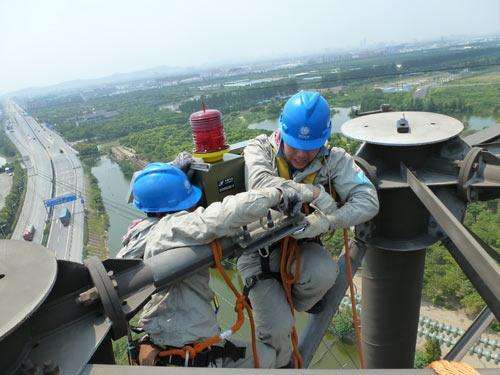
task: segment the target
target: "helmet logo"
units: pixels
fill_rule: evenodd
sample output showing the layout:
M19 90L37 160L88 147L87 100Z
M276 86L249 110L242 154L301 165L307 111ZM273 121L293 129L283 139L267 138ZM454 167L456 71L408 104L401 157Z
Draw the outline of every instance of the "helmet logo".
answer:
M302 126L299 130L299 137L302 138L307 139L309 138L310 128L306 126Z

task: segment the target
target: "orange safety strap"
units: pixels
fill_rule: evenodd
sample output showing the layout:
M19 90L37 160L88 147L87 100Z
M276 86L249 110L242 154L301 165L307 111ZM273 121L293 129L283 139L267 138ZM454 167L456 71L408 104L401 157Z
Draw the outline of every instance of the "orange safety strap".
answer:
M432 362L427 367L430 368L438 375L477 375L479 374L473 367L468 364L464 362L452 362L444 360L440 360Z
M195 358L197 354L237 332L244 323L244 310L246 310L248 315L251 331L253 359L255 368L260 368L260 363L257 350L256 340L255 325L251 308L244 295L237 290L221 263L222 259L222 249L218 240L214 240L210 245L213 254L215 266L222 277L236 298L235 309L237 315L237 319L231 327L229 332L224 332L221 334L210 337L201 342L197 343L193 346L187 345L182 348L164 350L158 353L158 357L168 357L174 355L179 356L187 360Z
M352 266L351 262L349 240L349 236L348 229L344 227L343 231L343 235L345 252L345 259L346 275L348 282L350 294L352 314L353 316L353 326L355 331L356 343L357 350L360 362L360 365L364 370L365 366L364 354L362 350L361 339L361 332L360 328L361 326L358 314L357 315L355 294L353 282Z
M297 242L293 237L287 237L282 240L281 245L280 270L281 278L287 301L288 302L293 319L295 320L295 310L292 295L292 286L299 280L300 276L301 259ZM295 324L293 324L291 334L292 352L295 368L303 368L304 363L301 355L298 349L298 336ZM295 268L293 274L291 270L293 261L295 264Z
M301 262L299 248L295 239L291 237L286 237L281 241L280 262L280 273L285 294L293 318L295 321L295 310L292 295L292 285L300 279L300 266ZM292 355L295 368L303 368L304 363L301 355L298 349L298 335L295 325L293 323L291 333ZM276 156L276 163L279 176L291 181L291 175L289 166L284 157ZM313 172L305 177L302 183L313 184L317 176L317 172ZM309 213L309 206L304 203L304 210L306 214ZM294 273L291 272L292 262L295 262L295 269Z
M349 237L349 233L347 228L343 228L343 238L345 251L344 260L345 258L346 275L348 283L350 294L351 306L353 318L353 326L355 333L356 342L356 346L360 363L360 367L364 369L365 367L365 363L364 354L362 348L361 324L356 308L356 303L354 287L353 280L352 267L350 254ZM332 187L330 175L328 181L329 193L335 200L337 196L335 191Z

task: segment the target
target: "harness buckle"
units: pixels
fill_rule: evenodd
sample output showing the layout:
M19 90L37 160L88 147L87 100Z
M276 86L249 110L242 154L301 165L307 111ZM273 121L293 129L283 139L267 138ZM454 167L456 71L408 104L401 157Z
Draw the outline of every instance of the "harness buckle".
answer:
M245 286L247 290L249 290L255 286L257 282L257 278L256 276L253 276L246 278L244 281Z
M270 247L266 246L265 247L258 250L259 254L262 258L266 258L268 257L270 253L269 248Z

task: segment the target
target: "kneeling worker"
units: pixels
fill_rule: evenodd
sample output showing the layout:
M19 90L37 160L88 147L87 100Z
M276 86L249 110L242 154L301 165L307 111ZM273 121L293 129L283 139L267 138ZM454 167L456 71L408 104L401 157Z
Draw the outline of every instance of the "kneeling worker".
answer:
M191 185L186 175L179 169L164 163L154 163L137 174L133 184L134 205L149 216L130 229L124 239L124 246L118 255L125 258L134 257L149 258L174 248L189 246L205 245L220 237L235 235L242 227L265 216L269 208L293 202L310 202L313 198L313 185L306 185L299 190L291 188L266 188L226 197L222 202L216 202L205 208L197 206L201 196L201 190ZM213 292L209 286L210 275L208 267L154 295L145 306L139 321L139 325L147 335L140 348L139 363L143 365L166 365L170 364L184 365L184 359L173 357L159 359L158 351L192 345L210 337L221 334L212 306ZM187 361L190 366L245 367L253 367L252 349L245 348L248 344L239 345L226 340L219 346L215 345L195 357L193 361ZM275 366L276 356L274 349L264 344L257 343L261 367L271 368Z
M319 93L302 91L289 98L280 117L280 127L271 136L261 135L250 142L244 151L247 190L274 187L292 187L298 190L305 184L321 185L321 192L310 205L312 212L306 218L309 224L304 231L295 235L300 251L300 279L293 286L292 292L294 305L298 311L318 312L322 309L321 299L334 283L338 272L338 266L316 238L322 233L340 228L346 228L368 221L378 213L378 200L375 188L363 172L354 162L353 158L341 148L327 147L326 143L331 132L330 110L327 102ZM289 363L292 351L290 336L294 321L279 277L274 276L280 269L281 256L279 246L273 246L265 254L246 252L238 259L238 268L245 280L254 312L259 340L273 347L277 353L277 366L284 366ZM335 193L344 204L339 208L331 195Z

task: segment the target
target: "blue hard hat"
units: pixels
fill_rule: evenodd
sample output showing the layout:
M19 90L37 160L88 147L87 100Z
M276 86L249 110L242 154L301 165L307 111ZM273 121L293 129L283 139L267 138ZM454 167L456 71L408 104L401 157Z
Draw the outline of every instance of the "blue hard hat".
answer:
M281 139L287 144L294 148L301 150L310 150L322 147L331 134L331 127L330 112L328 103L318 92L300 91L289 99L285 105L279 120L280 125Z
M151 163L138 173L133 183L133 194L134 198L133 203L138 209L144 212L158 213L163 212L168 213L186 210L196 205L201 197L201 190L190 183L185 173L179 169L167 163Z

